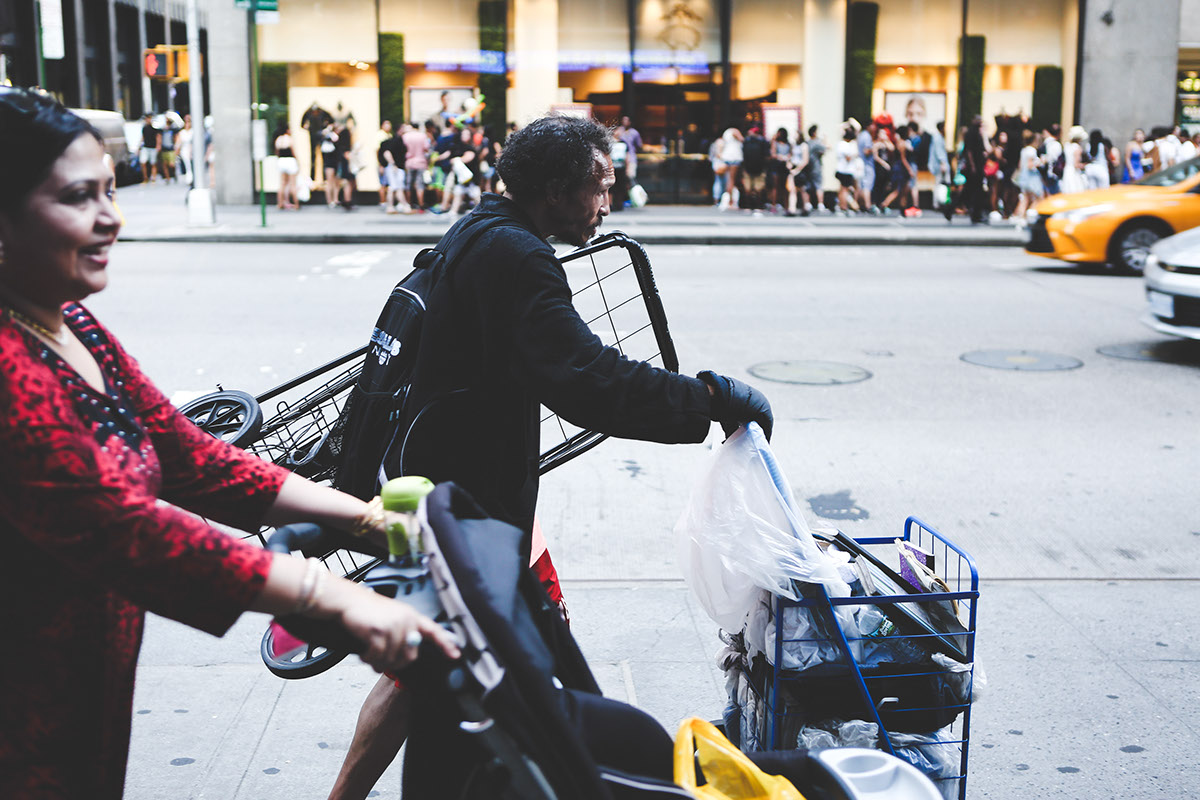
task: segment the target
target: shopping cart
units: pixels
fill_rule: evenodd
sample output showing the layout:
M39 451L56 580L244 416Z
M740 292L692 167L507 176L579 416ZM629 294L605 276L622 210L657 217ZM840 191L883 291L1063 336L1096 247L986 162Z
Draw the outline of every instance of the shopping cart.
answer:
M315 481L332 481L341 454L336 427L349 393L358 378L368 346L363 346L257 396L223 389L196 399L180 409L204 430ZM648 257L641 245L623 233L615 231L560 257L567 273L576 310L605 345L617 348L623 355L677 372L678 361ZM542 418L542 443L552 443L541 455L539 470L543 474L586 452L608 437L604 434L573 426L543 407Z
M365 345L255 397L245 392L222 389L193 401L179 409L202 429L314 481L336 484L340 460L354 455L342 451L339 424L349 396L359 376L369 346ZM677 372L678 360L648 257L641 245L621 232L612 232L560 257L572 291L572 301L578 313L602 342L626 356ZM589 451L608 437L604 434L573 426L544 407L541 413L541 439L544 448L538 469L542 475ZM269 669L287 677L303 677L333 665L320 660L325 651L309 649L306 653L290 653L286 659L267 662ZM356 551L336 550L307 554L322 559L330 569L356 580L377 561ZM264 546L270 527L253 534ZM268 641L264 640L264 659L268 651Z
M920 591L888 561L902 562L896 538L813 534L830 547L847 553L860 576L862 593L848 597L832 597L818 584L798 586L803 599L796 601L776 596L772 600L774 635L773 659L745 671L750 690L765 709L757 735L762 745L771 749L797 747L797 735L805 726L827 720L864 720L877 726L879 748L914 763L942 785L944 796L965 798L969 756L971 700L975 685L975 639L979 591L977 569L969 554L915 516L907 518L900 540L911 553L919 554L945 582L935 592ZM835 608L853 610L873 607L882 614L881 628L866 635L847 635ZM799 670L789 668L788 647L796 645L833 650L838 656L830 662ZM801 608L810 613L817 635L800 639L789 633L789 622Z

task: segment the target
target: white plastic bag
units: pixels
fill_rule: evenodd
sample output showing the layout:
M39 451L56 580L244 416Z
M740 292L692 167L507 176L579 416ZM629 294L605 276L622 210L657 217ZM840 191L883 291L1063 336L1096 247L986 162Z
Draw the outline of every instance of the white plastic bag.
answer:
M740 631L761 589L794 600L799 599L792 582L821 583L832 597L849 597L850 587L839 575L836 563L819 548L794 501L792 493L758 424L753 423L736 431L725 443L717 447L709 471L693 490L687 506L675 528L683 570L688 583L711 618L728 631ZM848 636L857 635L853 615L843 605L834 610Z
M648 192L639 184L633 184L630 188L628 193L631 205L636 208L644 207L648 201Z

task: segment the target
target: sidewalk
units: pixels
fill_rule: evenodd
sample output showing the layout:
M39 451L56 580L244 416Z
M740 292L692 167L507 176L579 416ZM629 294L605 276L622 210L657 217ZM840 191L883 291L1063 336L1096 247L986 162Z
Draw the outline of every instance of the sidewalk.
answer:
M1170 591L1181 610L1200 602L1200 587L1190 583L1009 581L984 582L981 587L979 655L988 683L973 713L968 789L970 799L1185 797L1184 787L1200 784L1200 767L1193 756L1197 738L1191 714L1198 674L1194 636L1170 619L1145 613L1146 593ZM138 671L126 800L156 800L163 797L232 800L284 800L325 797L344 758L360 704L377 677L355 658L309 680L284 681L269 674L256 656L265 618L251 614L220 640L151 616ZM672 732L684 716L720 717L725 704L723 677L715 665L716 629L681 580L647 582L565 582L563 591L571 603L574 631L605 695L643 707ZM399 798L399 762L390 768L369 797Z
M722 212L708 206L651 206L614 213L605 221L604 230L622 230L643 244L742 245L876 245L1021 247L1026 236L1010 222L974 226L961 216L948 223L940 214L928 211L918 218L861 216L847 218L829 214L791 218L780 215L740 211ZM260 206L217 206L215 227L189 227L185 203L186 186L153 184L126 186L119 191L118 201L127 221L122 233L123 241L243 243L357 243L434 244L455 219L447 214L386 215L379 206L363 205L354 210L330 209L319 203L305 205L302 210L284 212L268 205L265 228Z

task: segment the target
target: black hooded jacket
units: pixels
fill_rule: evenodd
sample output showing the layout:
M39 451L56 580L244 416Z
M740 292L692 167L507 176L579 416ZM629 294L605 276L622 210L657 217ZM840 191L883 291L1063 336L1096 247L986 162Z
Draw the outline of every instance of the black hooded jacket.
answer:
M538 234L531 219L511 199L486 193L478 207L446 233L440 246L453 268L429 296L403 429L407 431L398 459L403 474L421 474L436 482L453 480L469 492L489 514L530 532L537 498L540 437L539 407L542 403L572 424L614 436L667 443L702 442L710 427L710 393L702 381L629 359L602 343L575 311L566 275L551 246ZM501 217L453 262L472 226Z

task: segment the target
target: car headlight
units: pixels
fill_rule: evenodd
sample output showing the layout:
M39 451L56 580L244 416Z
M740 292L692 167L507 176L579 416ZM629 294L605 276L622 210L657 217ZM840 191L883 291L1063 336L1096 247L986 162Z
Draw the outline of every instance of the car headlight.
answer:
M1145 271L1159 267L1159 258L1153 253L1149 253L1145 259L1143 269Z
M1061 219L1073 224L1077 224L1094 216L1110 212L1113 208L1113 204L1099 204L1055 213L1051 215L1051 219Z

